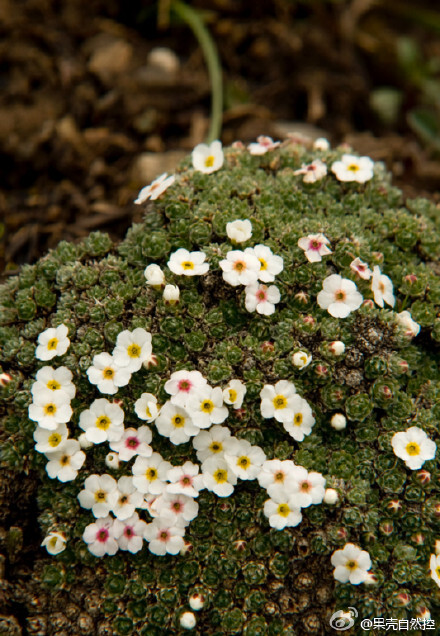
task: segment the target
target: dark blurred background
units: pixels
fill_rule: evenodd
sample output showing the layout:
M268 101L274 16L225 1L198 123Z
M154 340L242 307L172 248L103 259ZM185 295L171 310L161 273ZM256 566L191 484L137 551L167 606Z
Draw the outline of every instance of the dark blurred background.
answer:
M122 238L127 228L143 212L131 203L140 188L164 171L172 171L178 160L205 138L209 127L211 90L204 54L192 30L175 9L172 0L149 1L145 0L0 0L0 271L14 272L21 263L34 261L62 239L75 240L96 229L108 231L114 239ZM289 131L328 137L333 144L348 142L359 152L386 162L407 196L424 195L440 202L440 7L432 1L392 0L189 0L184 4L195 12L213 38L222 69L224 94L222 140L226 145L237 139L249 142L261 133L281 138Z

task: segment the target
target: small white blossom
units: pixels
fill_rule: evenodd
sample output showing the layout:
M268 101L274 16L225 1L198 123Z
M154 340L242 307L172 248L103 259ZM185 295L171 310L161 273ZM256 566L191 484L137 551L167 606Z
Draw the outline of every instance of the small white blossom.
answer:
M92 510L93 515L97 518L102 518L107 517L115 504L118 496L117 483L114 478L107 474L101 475L94 474L85 479L84 488L78 495L79 504L84 508Z
M361 306L363 299L362 295L358 291L355 283L348 279L343 279L340 275L334 274L324 279L323 284L323 289L318 293L317 300L319 306L323 309L327 309L328 313L334 317L339 318L346 318L352 311L356 310Z
M68 328L64 323L55 328L48 328L38 336L38 345L35 352L36 358L45 361L51 360L53 357L64 355L69 347L70 343L68 336Z
M124 431L123 423L124 419L124 413L122 409L118 404L109 402L106 398L102 398L94 401L88 410L81 412L79 420L79 427L85 431L86 438L95 444L102 443L106 441L114 442L122 438Z
M293 483L289 488L289 493L294 498L295 504L298 508L302 508L307 507L313 504L318 504L322 502L325 492L325 478L319 473L314 471L308 472L303 466L295 466L293 470L293 475L294 479ZM274 486L269 486L268 492L271 497Z
M196 626L196 620L195 616L193 612L185 611L180 617L180 620L179 620L181 628L189 630L192 629Z
M174 404L168 400L163 406L158 417L156 418L155 423L158 432L165 437L168 437L173 444L177 445L189 441L190 437L197 435L199 429L193 420L192 414L183 408Z
M237 476L230 468L223 456L213 456L202 462L202 470L203 482L206 488L221 497L227 497L231 495L237 482Z
M261 413L264 418L274 418L280 422L288 422L292 420L293 416L293 398L296 393L296 389L293 383L285 380L280 380L275 386L265 385L260 392L261 404Z
M167 473L172 467L171 463L164 460L159 453L154 452L151 456L147 458L138 456L135 461L132 467L133 478L133 482L136 488L142 493L146 494L159 495L165 490L166 486Z
M372 283L371 288L373 292L375 301L380 307L384 307L384 302L394 308L395 303L395 298L393 292L393 285L391 280L388 276L381 274L379 266L374 266L373 270Z
M220 261L219 264L223 272L222 275L224 280L229 284L233 286L243 285L247 285L254 283L258 280L259 272L261 267L260 262L256 256L252 253L236 250L232 250L227 253L226 258Z
M142 548L144 536L147 525L143 520L140 520L138 514L134 512L129 518L122 520L116 519L113 524L113 531L114 537L117 541L120 549L129 551L133 554L139 552Z
M156 512L158 513L159 517L163 517L164 513L168 513L173 520L172 525L179 525L186 526L198 515L199 505L192 497L181 494L174 494L165 492L156 499L153 505Z
M328 140L326 138L320 137L315 140L313 144L313 149L320 151L325 151L330 149L330 144Z
M46 466L46 471L50 478L54 479L55 478L62 482L71 481L75 479L86 458L85 453L80 448L79 442L75 440L67 440L61 451L50 453L49 460Z
M162 269L156 264L149 264L144 271L144 275L146 279L147 284L153 287L158 288L164 285L165 281L165 275Z
M408 429L404 432L395 433L391 441L394 453L398 457L404 460L406 465L413 470L420 469L426 460L434 459L436 452L436 443L428 438L427 434L419 427L413 426Z
M143 393L139 399L135 402L134 409L138 417L142 420L149 422L153 422L156 418L159 412L159 408L157 402L157 398L153 395L149 393Z
M203 173L209 174L218 170L223 166L224 159L224 155L221 142L219 140L215 140L210 145L204 144L199 144L192 150L192 164L194 169Z
M275 311L275 305L280 302L281 297L278 288L274 285L268 286L264 284L253 283L245 287L245 306L248 312L258 311L256 312L263 315L272 315Z
M179 286L170 284L165 286L163 293L163 298L166 303L171 304L175 304L179 302L180 294Z
M345 416L341 413L337 413L332 416L332 417L330 422L332 427L336 430L339 431L345 429L347 421Z
M324 178L327 174L327 168L326 164L319 159L315 159L313 162L307 165L305 164L302 165L301 169L297 170L293 173L295 176L300 175L304 175L303 178L304 183L314 183Z
M52 555L56 555L62 552L66 547L66 535L62 532L50 532L45 538L41 544L42 547L46 547L47 552Z
M271 527L281 530L286 527L295 527L301 522L302 518L300 510L291 494L284 488L279 488L277 485L277 491L270 494L270 499L266 500L264 507L264 515L269 519L269 523Z
M226 404L232 405L235 410L241 408L246 392L246 387L240 380L234 379L229 382L227 386L223 391L223 399Z
M352 155L344 154L340 160L333 163L331 169L339 181L348 182L354 181L359 183L363 183L371 179L374 174L374 162L368 157L359 157Z
M359 277L365 280L369 280L371 277L373 272L372 272L367 263L366 263L359 258L355 258L350 264L350 267L352 271L359 275Z
M357 585L366 581L368 577L368 571L371 567L371 560L367 551L363 551L357 546L349 542L341 549L334 552L331 558L331 564L335 567L334 574L334 578L341 583L345 583L349 582L352 584Z
M209 264L205 263L206 255L204 252L198 251L190 252L183 248L179 248L176 252L172 253L167 264L169 268L174 274L188 276L196 276L206 274L209 269Z
M118 334L115 347L113 351L113 355L114 361L117 366L122 367L128 372L133 373L139 370L144 362L148 360L152 353L152 341L151 334L142 328L137 328L132 331L124 330Z
M269 151L273 150L280 146L280 142L274 142L272 138L267 136L261 135L257 137L257 142L250 143L247 148L251 155L262 155Z
M34 402L28 406L28 415L31 420L36 421L41 428L45 428L49 430L56 430L58 424L69 422L72 415L72 409L70 405L70 401L67 395L64 391L52 391L48 389L42 389L41 392L35 392L34 397Z
M144 537L149 543L149 548L150 552L158 556L162 556L168 553L174 555L179 553L184 546L184 527L172 525L174 518L170 515L165 516L154 519L152 523L148 524L144 531Z
M231 431L226 427L216 425L205 431L200 431L192 441L193 445L197 452L196 453L200 462L203 462L210 457L217 456L223 457L224 451L226 450L228 442L231 438Z
M233 242L237 243L241 243L245 242L251 238L252 234L252 226L251 222L247 219L243 220L236 220L232 222L228 222L226 225L226 232L229 239Z
M291 406L290 407L293 412L292 418L283 422L283 425L286 431L297 441L303 441L304 437L310 434L315 421L311 407L305 399L296 394L292 398Z
M106 455L105 460L106 467L116 470L119 468L120 464L119 457L118 453L114 452L111 452Z
M328 505L332 505L336 504L339 498L338 492L334 489L328 487L325 491L323 501L325 503Z
M304 351L298 351L294 353L292 357L292 361L293 365L300 369L306 368L311 362L312 360L312 355Z
M131 460L134 456L149 457L153 454L152 447L149 445L152 439L152 433L148 426L142 426L136 429L132 428L125 429L121 438L117 441L112 441L109 445L112 450L118 452L118 459L125 462Z
M168 173L164 173L157 178L149 185L141 189L137 197L134 202L136 204L142 204L149 199L155 200L169 187L175 182L175 175L168 176Z
M289 460L279 460L275 459L273 460L266 460L263 464L257 478L260 486L266 489L270 486L275 485L282 486L288 493L289 489L289 484L294 480L294 473L293 469L295 465L293 461Z
M245 248L245 254L250 254L256 256L260 263L260 269L258 275L259 280L265 283L274 281L276 276L283 270L283 257L274 254L270 248L262 244L258 244L252 248Z
M327 247L331 242L321 233L317 234L310 234L305 237L300 238L298 241L298 246L305 251L305 255L309 262L318 262L322 261L322 256L327 255L332 253L332 250Z
M35 448L36 451L42 453L49 454L53 452L62 450L68 438L68 430L65 423L59 423L55 429L51 430L37 426L33 434L33 437L36 443Z
M118 551L118 542L115 540L113 528L114 520L109 516L98 519L95 523L89 524L85 529L82 536L83 540L88 544L88 549L94 556L101 557L106 554L113 555Z
M50 366L44 366L36 373L36 382L32 384L31 392L34 397L39 395L45 389L58 393L64 392L66 395L66 402L74 398L76 393L76 389L72 381L73 374L68 368L63 366L56 369Z
M430 567L431 577L437 585L438 586L440 587L440 556L438 555L432 554L430 558Z
M224 457L228 465L238 478L245 480L252 480L257 478L263 464L266 460L266 456L264 452L260 447L251 445L248 441L235 439L229 443L224 455Z
M138 491L133 482L133 478L128 476L121 476L117 483L116 497L112 505L111 510L118 520L125 520L131 517L134 513L136 508L140 508L144 500L143 494Z
M130 382L131 374L128 369L118 366L115 362L114 358L108 353L104 352L94 356L93 361L93 365L87 369L87 375L91 384L97 385L98 390L102 393L109 394L114 394L118 391L119 387L125 386Z
M208 428L213 424L220 424L228 417L228 411L227 407L223 406L223 393L220 387L213 388L207 385L195 396L191 396L187 402L187 408L192 420L193 424L200 429Z
M191 497L198 497L199 492L203 487L203 479L199 471L199 466L188 461L181 466L176 466L170 469L167 474L167 479L170 483L166 487L166 492L173 494L182 494Z
M193 371L181 370L171 374L170 379L166 382L164 387L166 392L171 395L171 402L176 405L185 407L189 398L199 393L207 385L207 381L199 371Z
M407 336L412 337L417 336L420 331L420 326L417 322L413 320L409 311L406 310L396 314L395 317L398 322L401 326L405 328L405 332Z

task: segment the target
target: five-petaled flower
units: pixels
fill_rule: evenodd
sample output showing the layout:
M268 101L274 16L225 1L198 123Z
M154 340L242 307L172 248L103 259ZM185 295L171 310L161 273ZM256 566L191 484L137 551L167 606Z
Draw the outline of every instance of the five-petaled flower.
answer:
M420 469L425 461L433 459L436 453L436 443L428 438L427 434L420 427L412 426L404 432L395 433L391 441L394 453L398 457L404 460L406 465L413 470Z
M324 279L323 284L323 289L318 293L317 300L319 306L323 309L327 309L328 313L334 317L339 318L345 318L353 311L357 309L361 306L363 299L362 295L358 291L355 283L348 279L344 279L339 275L333 274Z
M300 175L304 175L302 180L306 183L314 183L319 180L323 179L327 174L327 168L326 164L319 159L315 159L313 162L307 165L305 164L302 165L301 169L297 170L293 173L295 176Z
M322 256L330 254L333 252L326 246L330 244L330 242L321 232L316 234L311 234L298 240L298 246L304 250L306 258L311 262L319 262L322 260Z
M374 266L371 286L374 296L374 300L380 307L384 307L384 302L394 308L395 303L395 298L393 292L393 285L391 279L387 276L381 273L379 266Z
M251 155L262 155L269 151L273 150L280 146L280 142L274 142L272 138L267 136L261 135L257 137L257 142L253 142L248 145L248 150Z
M203 173L209 174L218 170L223 166L224 159L224 155L221 142L219 140L215 140L210 145L204 144L200 144L195 147L192 152L192 162L194 169Z
M175 175L168 176L168 173L163 173L157 178L149 185L142 188L134 202L136 204L140 204L144 203L147 199L155 200L169 187L175 182Z
M362 550L357 546L351 543L347 543L343 548L334 552L331 558L331 564L335 567L334 574L334 578L341 583L350 583L356 585L360 584L366 581L368 577L368 571L371 567L371 560L367 551Z
M341 158L341 160L336 161L332 164L331 169L339 181L348 182L354 181L359 183L363 183L373 178L374 170L374 162L368 157L358 157L354 155L344 154Z
M38 336L38 345L35 352L36 358L45 361L51 360L53 357L64 355L69 347L70 343L68 336L68 328L64 323L55 328L48 328Z
M179 248L176 252L172 253L167 264L170 270L177 275L191 276L202 275L207 273L209 269L209 264L205 262L206 256L204 252L198 251L190 252L183 248Z

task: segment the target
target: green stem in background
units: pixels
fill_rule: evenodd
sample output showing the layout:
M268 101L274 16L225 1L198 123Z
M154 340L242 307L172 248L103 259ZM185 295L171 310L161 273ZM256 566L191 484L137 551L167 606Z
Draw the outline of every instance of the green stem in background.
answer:
M211 88L211 113L210 126L207 137L207 143L220 138L222 123L223 97L222 71L217 49L215 43L200 16L199 12L195 10L179 0L172 0L171 7L178 16L190 27L199 43L204 55L208 70Z

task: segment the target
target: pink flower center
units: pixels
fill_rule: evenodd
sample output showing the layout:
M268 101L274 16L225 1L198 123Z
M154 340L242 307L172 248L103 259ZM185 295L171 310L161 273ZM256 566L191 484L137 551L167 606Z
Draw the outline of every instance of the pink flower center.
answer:
M309 172L314 172L317 168L317 166L312 164L311 164L307 166L306 165L306 170Z
M124 535L129 539L135 535L133 528L129 526L127 526L124 530Z
M159 532L158 537L159 540L164 542L168 541L169 537L169 531L165 529L164 529Z
M183 475L180 480L180 484L183 486L191 486L192 484L192 477L188 475Z
M178 386L179 391L188 392L190 391L191 387L192 386L190 381L185 379L186 380L183 380L179 381Z
M266 290L262 289L259 289L256 294L257 299L261 302L266 300L267 298L267 294Z
M182 511L183 507L182 503L178 501L176 501L172 503L172 506L171 506L174 512L178 513Z
M321 248L322 244L319 240L315 239L311 240L309 245L309 249L315 250L319 250Z
M139 440L135 437L128 437L126 441L126 447L132 449L134 449L138 447L139 445Z
M107 541L109 534L108 530L104 528L102 528L97 532L96 539L100 542L104 543Z

